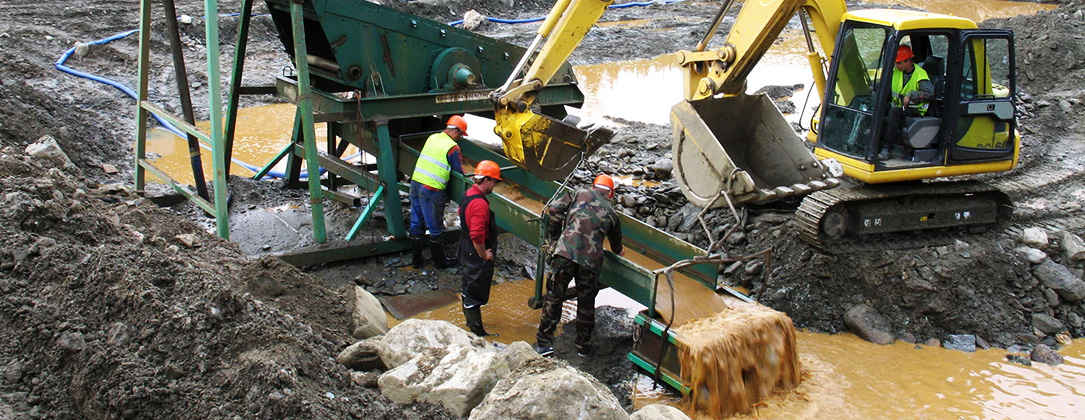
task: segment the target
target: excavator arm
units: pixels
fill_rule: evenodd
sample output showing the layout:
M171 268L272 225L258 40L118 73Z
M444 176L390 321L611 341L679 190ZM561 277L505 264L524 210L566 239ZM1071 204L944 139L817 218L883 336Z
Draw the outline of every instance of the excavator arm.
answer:
M538 30L535 38L505 84L492 93L495 109L495 133L502 139L506 156L515 163L541 178L549 180L561 179L573 171L578 163L608 141L614 134L606 129L583 130L577 127L577 118L567 118L563 121L536 112L533 105L538 92L550 81L613 0L558 0ZM542 40L546 41L530 65L522 79L515 79L528 64Z
M745 95L747 77L797 12L806 36L808 57L819 95L824 94L826 74L822 58L815 48L807 19L812 23L823 51L831 58L840 22L847 10L843 0L769 0L745 1L722 47L707 51L707 45L732 2L726 0L705 36L693 51L681 51L673 55L684 70L685 100L671 108L673 143L674 175L685 196L695 205L716 207L731 203L759 203L807 194L839 185L835 171L812 154L768 98L763 95Z
M806 36L809 59L819 93L823 95L826 76L820 55L814 48L813 41L807 23L807 15L822 49L828 58L832 56L837 34L842 17L847 12L844 0L763 0L761 1L745 1L723 46L715 50L705 50L709 39L716 30L710 30L694 51L678 51L674 56L685 71L686 100L697 100L707 98L717 94L734 95L744 92L748 75L776 40L793 16L800 12L800 19ZM714 29L732 3L728 0L723 4L714 24Z

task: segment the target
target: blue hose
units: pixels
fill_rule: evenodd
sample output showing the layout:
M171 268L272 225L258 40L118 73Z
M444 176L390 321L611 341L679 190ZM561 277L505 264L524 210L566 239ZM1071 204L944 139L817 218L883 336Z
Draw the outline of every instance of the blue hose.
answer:
M133 99L139 100L137 93L130 88L118 82L96 75L73 69L64 64L76 50L74 46L63 53L54 64L55 68L60 71L114 87ZM138 29L132 29L112 36L87 43L89 45L103 45L116 40L125 38L140 31ZM162 127L182 138L187 138L187 134L159 116L152 113L152 115ZM236 164L254 173L258 173L262 168L232 157L231 162ZM286 173L275 171L268 171L268 177L285 178ZM199 146L206 150L213 150L210 146L200 140ZM307 178L307 171L303 171L299 178ZM346 159L352 159L360 155L360 153L346 157ZM231 14L226 16L236 16L240 14ZM325 170L321 168L321 174Z

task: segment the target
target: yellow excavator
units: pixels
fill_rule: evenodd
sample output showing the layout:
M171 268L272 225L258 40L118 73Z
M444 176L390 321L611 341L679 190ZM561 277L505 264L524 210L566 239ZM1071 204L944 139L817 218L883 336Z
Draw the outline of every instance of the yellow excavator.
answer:
M847 12L844 0L765 0L745 1L722 47L706 48L733 2L725 0L703 39L691 50L673 54L685 73L685 100L671 108L675 176L686 197L695 205L716 207L739 203L760 203L804 195L796 215L802 238L818 246L848 236L995 223L1009 206L1005 194L977 181L934 182L944 177L1007 171L1017 165L1020 142L1015 117L1013 32L1006 30L981 30L969 19L917 11L872 9ZM577 162L608 139L609 133L580 130L571 121L559 121L533 112L532 97L557 71L611 2L596 0L558 0L508 83L493 93L497 124L494 131L503 139L507 156L523 167L551 169L551 175L567 174ZM801 24L817 91L822 100L819 115L813 119L807 145L765 95L746 95L746 77L788 24L796 16ZM898 137L903 147L895 150L886 144L889 109L894 106L893 73L899 46L910 46L914 62L925 71L935 89L924 114L903 120ZM854 180L852 188L838 188L841 174ZM547 41L537 55L531 56L542 40ZM515 79L529 62L523 78Z

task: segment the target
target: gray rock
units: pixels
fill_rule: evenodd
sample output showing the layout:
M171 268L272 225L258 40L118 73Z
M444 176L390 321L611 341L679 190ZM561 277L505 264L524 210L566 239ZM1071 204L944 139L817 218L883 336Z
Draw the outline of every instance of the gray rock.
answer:
M899 337L900 340L910 344L915 344L917 340L915 336L911 333L904 333Z
M1044 344L1039 344L1034 348L1030 354L1030 358L1034 361L1048 364L1053 366L1058 365L1063 363L1063 357L1053 350L1048 346Z
M1070 114L1074 111L1073 110L1072 104L1068 101L1064 99L1058 101L1058 107L1065 113Z
M40 138L34 143L28 144L25 149L25 153L35 158L47 160L53 162L55 165L63 167L74 166L69 158L57 142L52 136L47 135Z
M1063 331L1064 327L1061 321L1049 315L1041 313L1035 313L1031 315L1031 325L1038 330L1046 334L1054 334Z
M359 339L364 339L384 334L389 331L387 324L387 316L383 309L380 302L370 293L359 286L353 286L354 295L351 304L352 336Z
M57 345L64 350L74 353L79 352L86 348L86 343L83 334L78 332L64 332L57 341Z
M982 337L976 336L975 338L976 342L976 346L981 349L986 350L990 349L991 347Z
M1085 323L1080 315L1074 312L1070 312L1067 317L1068 321L1073 328L1081 328Z
M933 347L941 347L942 345L940 341L936 338L930 338L923 343L924 346Z
M358 371L365 371L377 369L382 370L387 369L380 357L379 349L382 336L376 336L359 341L346 348L337 356L336 360L341 364L350 369Z
M538 359L525 364L507 377L498 382L491 391L471 413L470 420L491 419L547 419L562 420L569 419L624 420L630 417L608 388L590 376L575 369L547 359Z
M1028 261L1033 264L1037 264L1041 263L1048 258L1048 255L1043 251L1039 249L1027 246L1023 246L1015 248L1015 252L1021 255Z
M1057 293L1052 289L1045 287L1043 289L1043 294L1048 305L1048 306L1053 308L1059 306L1059 298Z
M481 348L489 347L488 342L446 321L409 319L389 330L382 340L379 351L382 359L388 367L394 368L409 361L427 349L445 349L457 345Z
M853 333L866 340L878 344L892 344L895 340L893 335L888 332L891 327L890 322L873 308L864 304L858 304L848 309L844 315L844 322Z
M1033 268L1033 273L1040 281L1043 285L1052 289L1061 297L1072 303L1075 303L1085 299L1085 282L1075 276L1064 266L1048 259Z
M1016 354L1006 354L1005 358L1007 361L1027 366L1032 366L1032 363L1027 356Z
M1023 230L1020 237L1020 241L1028 247L1036 248L1042 250L1046 249L1049 245L1049 239L1047 234L1043 229L1036 227L1031 227Z
M1060 244L1063 254L1069 261L1080 261L1085 260L1085 242L1078 236L1070 232L1064 230L1059 232Z
M12 360L5 368L3 377L8 384L15 384L19 382L22 378L24 374L24 369L23 364L16 360Z
M688 420L691 418L680 410L674 407L660 404L650 404L639 409L630 416L630 420Z
M944 348L954 350L969 352L976 352L976 337L972 335L949 335L943 343Z
M748 274L755 275L759 274L762 270L764 263L760 260L753 260L746 264L744 271Z

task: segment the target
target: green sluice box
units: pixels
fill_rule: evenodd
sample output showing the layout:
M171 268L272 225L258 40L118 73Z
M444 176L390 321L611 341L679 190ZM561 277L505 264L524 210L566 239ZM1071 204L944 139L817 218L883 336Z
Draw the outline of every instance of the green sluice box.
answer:
M681 379L681 367L678 355L678 347L679 335L672 330L668 330L666 325L658 320L648 316L646 311L642 311L634 318L633 347L627 358L639 367L645 370L649 376L656 377L662 382L685 395L689 393L689 387L684 384Z

